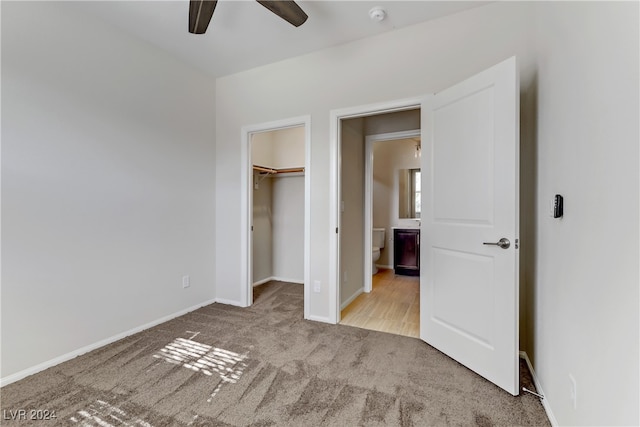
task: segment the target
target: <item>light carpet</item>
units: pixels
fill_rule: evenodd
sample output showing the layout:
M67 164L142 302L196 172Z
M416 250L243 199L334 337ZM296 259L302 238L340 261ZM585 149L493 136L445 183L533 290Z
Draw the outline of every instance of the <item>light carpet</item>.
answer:
M270 282L255 289L255 304L249 308L213 304L96 350L7 386L1 389L2 426L51 425L94 426L317 426L550 425L539 399L526 393L515 398L418 339L340 325L333 325L303 320L303 289L301 285L279 282ZM521 364L521 384L534 391L530 375L525 365ZM31 410L53 411L55 420L29 420L31 416L45 415ZM27 419L16 419L21 410L26 411Z

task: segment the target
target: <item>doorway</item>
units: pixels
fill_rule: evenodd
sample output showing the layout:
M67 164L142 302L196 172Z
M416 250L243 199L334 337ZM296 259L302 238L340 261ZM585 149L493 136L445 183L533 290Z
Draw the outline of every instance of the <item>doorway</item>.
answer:
M269 281L282 281L300 283L304 290L304 318L308 317L309 291L310 215L310 115L294 118L242 127L242 217L242 260L243 302L245 307L253 304L253 288ZM295 247L295 257L289 252Z
M419 338L419 240L419 200L421 154L420 147L420 109L409 109L404 111L376 114L343 120L341 124L341 207L340 262L341 324ZM409 229L415 244L411 253L417 268L410 270L395 267L394 252L401 247L395 244L394 233ZM400 265L404 265L400 256ZM416 180L418 185L411 185Z

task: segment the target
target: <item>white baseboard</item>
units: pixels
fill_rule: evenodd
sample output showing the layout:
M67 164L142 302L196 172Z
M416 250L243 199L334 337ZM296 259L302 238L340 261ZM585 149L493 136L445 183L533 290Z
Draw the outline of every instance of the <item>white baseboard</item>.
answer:
M266 278L255 282L251 285L254 287L261 285L270 281L274 279L272 277L268 277Z
M376 267L380 269L393 270L393 265L386 265L376 264Z
M300 284L304 284L304 280L302 279L288 278L275 276L271 278L273 279L271 280L278 281L287 282L291 283Z
M73 351L10 375L6 377L0 378L0 388L7 385L69 360L132 335L183 315L215 302L215 300L210 300L160 318L153 321L121 333Z
M342 303L340 309L342 310L346 307L352 302L361 294L364 292L364 288L360 288L351 296L348 299Z
M320 322L332 324L333 324L337 323L335 321L331 321L328 317L317 316L313 315L310 315L305 319L308 320Z
M216 298L215 301L217 303L228 305L230 305L240 307L248 307L245 305L241 302L236 300L232 300L221 298Z
M537 377L527 353L524 351L519 351L520 355L525 361L531 373L533 380L534 384L538 394L545 396L544 392ZM549 403L546 397L540 400L544 408L548 418L550 422L553 427L558 427L559 425L552 411Z
M279 281L292 283L299 284L304 284L304 280L298 279L285 278L283 277L272 276L267 278L254 282L252 286L255 287L261 285L270 281Z

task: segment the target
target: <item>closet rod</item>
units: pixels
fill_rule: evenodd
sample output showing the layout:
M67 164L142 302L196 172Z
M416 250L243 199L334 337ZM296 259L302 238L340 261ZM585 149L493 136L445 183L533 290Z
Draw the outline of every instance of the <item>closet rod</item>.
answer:
M304 167L292 168L286 168L278 169L263 167L264 166L253 165L253 169L262 172L270 174L293 173L297 173L306 171Z
M304 172L306 168L302 167L298 167L300 168L288 168L278 169L277 168L276 173L295 173Z
M277 170L275 169L265 167L256 165L253 165L253 170L256 170L261 172L270 173L277 173Z

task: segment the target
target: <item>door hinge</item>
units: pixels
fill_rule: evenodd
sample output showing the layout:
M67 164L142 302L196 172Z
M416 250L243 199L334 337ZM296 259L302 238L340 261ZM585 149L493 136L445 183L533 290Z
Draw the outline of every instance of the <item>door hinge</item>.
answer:
M339 230L337 226L335 230L336 234L338 234L338 230Z
M519 239L515 239L515 249L519 249Z

